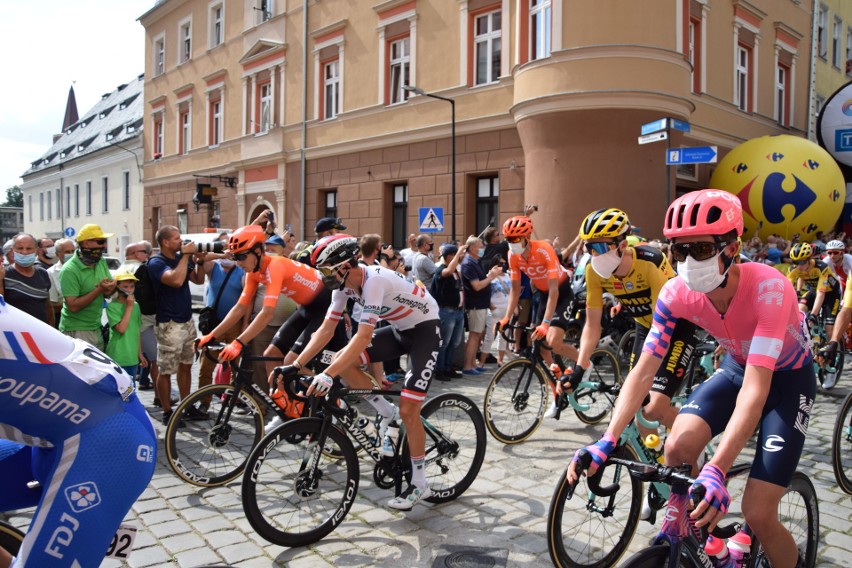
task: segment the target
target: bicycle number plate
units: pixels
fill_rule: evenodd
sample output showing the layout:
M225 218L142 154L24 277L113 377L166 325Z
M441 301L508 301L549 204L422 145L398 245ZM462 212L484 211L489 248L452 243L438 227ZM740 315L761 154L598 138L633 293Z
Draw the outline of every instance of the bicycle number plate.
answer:
M122 524L114 535L106 554L105 558L114 558L123 560L128 558L133 547L137 532L137 528L132 525Z

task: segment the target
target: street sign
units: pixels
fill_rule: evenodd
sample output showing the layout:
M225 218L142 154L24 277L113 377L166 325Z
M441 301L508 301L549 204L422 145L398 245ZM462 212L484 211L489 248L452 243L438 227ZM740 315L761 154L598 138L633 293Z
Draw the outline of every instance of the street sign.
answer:
M419 231L423 233L432 232L444 232L444 210L440 207L421 207L419 210Z
M666 118L662 118L652 122L641 125L641 134L645 135L662 130L666 130Z
M707 146L705 147L691 147L671 149L667 150L666 159L667 165L691 164L708 163L716 163L718 150L717 146Z
M69 226L64 231L64 233L65 237L70 238L74 236L76 232L74 228Z
M669 118L670 124L669 122L671 128L682 132L688 133L691 131L691 127L690 123L673 118Z
M668 133L665 131L660 131L638 137L638 142L640 145L650 143L662 141L668 139Z

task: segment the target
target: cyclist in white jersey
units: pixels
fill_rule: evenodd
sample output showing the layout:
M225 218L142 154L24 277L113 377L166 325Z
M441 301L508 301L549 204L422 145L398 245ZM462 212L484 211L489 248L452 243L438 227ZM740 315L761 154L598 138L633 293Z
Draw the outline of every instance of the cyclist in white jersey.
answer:
M309 362L330 340L350 298L362 306L357 333L326 370L314 377L307 394L324 395L332 385L332 377L340 375L352 389L372 389L372 381L359 365L397 358L402 353L408 353L410 365L404 380L399 409L382 396L371 396L366 399L382 417L378 432L383 440L382 453L393 455L393 444L385 434L389 425L399 417L405 425L412 463L411 484L397 497L388 503L388 507L408 511L421 500L432 496L425 477L425 433L420 418L420 411L435 370L440 343L438 305L425 289L409 282L400 274L380 266L364 266L357 263L359 249L358 240L344 233L325 237L317 242L312 255L312 263L321 272L324 284L334 291L326 318L293 364L297 370ZM376 330L375 326L381 319L390 325Z

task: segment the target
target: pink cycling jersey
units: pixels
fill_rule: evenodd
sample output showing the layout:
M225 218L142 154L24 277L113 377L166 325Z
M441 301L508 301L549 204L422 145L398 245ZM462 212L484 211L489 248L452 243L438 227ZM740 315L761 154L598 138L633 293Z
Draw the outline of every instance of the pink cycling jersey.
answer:
M811 363L812 355L808 337L803 326L803 314L799 311L797 295L791 283L773 267L756 263L739 264L740 275L737 290L725 314L720 314L705 294L691 291L681 278L673 278L664 285L657 300L652 326L642 350L662 359L667 352L673 331L678 320L684 318L707 330L740 366L751 365L777 370L793 370Z

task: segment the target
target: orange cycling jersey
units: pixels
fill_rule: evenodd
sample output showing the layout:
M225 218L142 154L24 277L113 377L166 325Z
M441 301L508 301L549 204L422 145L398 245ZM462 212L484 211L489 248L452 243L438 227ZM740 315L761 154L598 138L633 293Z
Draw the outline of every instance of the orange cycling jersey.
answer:
M250 305L253 301L259 283L265 284L266 291L263 303L264 307L276 307L279 297L282 293L300 305L309 304L323 288L321 277L318 271L307 265L297 262L285 257L271 257L265 254L262 258L260 270L247 274L244 289L238 301L240 305Z
M520 281L522 271L530 278L531 284L541 291L547 293L549 289L548 284L549 279L554 278L558 279L558 285L562 285L568 279L568 272L560 263L553 246L546 241L530 241L530 249L526 258L521 254L514 254L510 252L508 259L511 280Z

